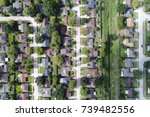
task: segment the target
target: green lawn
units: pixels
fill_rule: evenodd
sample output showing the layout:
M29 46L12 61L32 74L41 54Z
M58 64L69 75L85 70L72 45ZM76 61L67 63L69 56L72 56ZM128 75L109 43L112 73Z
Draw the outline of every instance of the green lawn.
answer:
M114 39L114 41L109 42L111 43L110 46L111 44L110 51L110 78L111 90L110 88L111 92L111 99L119 99L120 85L119 86L120 70L119 62L120 56L120 44L119 39L115 38ZM117 26L117 18L119 15L117 11L117 5L119 1L117 0L113 1L115 0L110 0L110 4L109 9L110 12L109 17L109 35L111 35L110 41L113 38L111 37L115 37L116 36Z

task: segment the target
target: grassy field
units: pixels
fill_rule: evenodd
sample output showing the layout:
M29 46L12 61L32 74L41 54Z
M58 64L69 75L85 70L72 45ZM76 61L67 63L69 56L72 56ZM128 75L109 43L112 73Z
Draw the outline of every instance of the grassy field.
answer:
M120 53L119 48L120 45L119 40L116 35L117 31L117 18L119 14L118 15L117 8L118 0L110 0L110 7L109 5L110 10L109 25L109 35L111 35L109 40L111 44L109 45L112 45L110 49L110 76L111 92L111 99L119 99L119 87L120 89L119 81L120 75L119 70L120 72L119 64L119 60L120 56L119 51ZM113 39L113 41L111 41L112 37Z
M119 63L120 55L119 44L120 46L119 40L116 35L117 33L117 18L119 14L118 15L117 9L117 5L119 0L104 0L103 3L102 20L102 39L105 40L106 40L106 54L103 60L104 63L103 63L106 69L105 80L105 85L110 88L106 90L109 91L109 99L119 99L120 83L119 85L120 72Z

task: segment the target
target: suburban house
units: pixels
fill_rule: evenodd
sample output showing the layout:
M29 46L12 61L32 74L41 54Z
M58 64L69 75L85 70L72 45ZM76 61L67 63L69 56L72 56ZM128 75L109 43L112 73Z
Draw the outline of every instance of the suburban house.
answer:
M18 22L19 24L18 28L21 32L25 32L27 29L27 23L23 22Z
M134 11L133 8L129 8L131 9L128 9L124 15L124 17L128 18L133 16Z
M89 9L93 9L96 8L96 0L87 0L87 5Z
M89 77L91 77L95 78L101 75L98 73L98 69L96 68L91 68L93 69L89 69Z
M70 80L70 78L60 78L60 81L58 81L62 84L64 84L68 85Z
M133 64L134 60L129 58L128 58L126 59L125 60L125 67L128 68L132 68L133 66Z
M127 29L124 29L124 36L131 38L133 37L133 29L129 28L125 28Z
M135 58L135 49L133 48L127 48L126 54L127 52L127 57L131 58Z
M131 42L131 40L126 38L126 39L123 40L123 45L131 48L134 47L134 44L135 43Z
M126 96L127 94L126 98L129 99L134 99L135 97L135 92L134 88L131 88L125 91Z
M127 68L122 68L121 71L121 77L134 77L134 76L133 72L129 71L131 70Z
M134 22L133 18L127 18L126 22L127 20L127 27L129 28L133 28L134 26Z
M125 78L125 84L127 88L133 88L133 84L135 81L135 79L133 78L127 77L129 78Z
M0 73L0 83L7 83L8 81L8 74L4 73Z
M66 36L64 37L63 38L63 45L67 47L71 45L71 37L70 36Z
M43 88L43 90L42 94L44 98L50 98L51 96L51 89L49 88Z
M18 0L16 0L13 4L13 8L17 9L18 10L22 10L23 9L23 5L22 2L21 2Z
M21 83L25 83L29 81L28 80L29 75L27 73L25 74L20 74L19 79L19 80Z
M132 5L132 1L134 0L125 0L125 4L129 7L133 6Z
M0 99L6 100L7 98L7 93L9 92L9 88L8 84L0 84Z
M20 95L20 99L23 100L28 100L29 96L29 93L23 93Z
M24 61L27 57L27 55L25 54L20 53L22 54L18 54L16 61L19 62L23 62L23 59Z
M0 63L5 63L6 61L6 54L0 54Z
M24 53L26 48L27 48L27 44L25 43L21 43L20 42L19 47L20 52Z
M42 58L42 67L47 68L48 68L49 64L49 62L48 58Z
M5 33L1 33L3 34L0 34L0 42L2 43L6 43L7 39L7 38Z
M24 0L23 3L23 8L24 10L27 6L28 8L31 3L31 0Z
M1 44L0 47L0 53L6 53L8 50L8 45L6 44Z
M28 84L21 84L22 93L23 92L28 92L29 91L29 87Z
M26 43L27 41L27 35L25 34L19 34L18 37L18 42L22 43Z

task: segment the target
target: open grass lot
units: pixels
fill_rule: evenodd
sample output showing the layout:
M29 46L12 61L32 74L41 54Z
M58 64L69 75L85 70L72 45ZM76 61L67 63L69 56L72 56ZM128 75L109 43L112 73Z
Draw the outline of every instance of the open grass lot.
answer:
M150 99L150 93L148 93L148 90L150 90L150 72L149 74L148 69L144 68L143 75L143 79L145 84L143 85L145 86L144 89L144 94L147 99Z
M143 26L144 32L144 37L143 42L144 42L143 46L143 50L145 55L150 56L150 51L148 51L147 46L150 45L150 31L148 29L147 21L144 22L144 28Z
M119 15L119 13L117 11L117 6L119 2L121 3L124 1L122 0L101 0L102 9L101 16L101 28L102 42L105 42L106 44L105 55L102 59L102 70L104 81L103 80L104 86L106 88L104 88L107 93L108 91L108 94L104 95L106 99L106 96L108 96L107 99L110 99L115 100L119 99L120 95L120 67L119 62L121 57L120 56L120 40L117 35L117 18ZM104 97L102 96L100 95L100 97Z
M109 23L109 39L111 44L109 45L111 46L110 49L110 76L111 92L111 99L119 99L119 80L120 76L119 69L120 71L119 66L119 57L120 59L119 51L120 53L119 47L120 45L119 40L116 36L117 30L117 18L119 14L118 15L117 9L117 5L119 1L117 0L113 1L115 0L110 0L110 4L109 9L110 7ZM114 41L111 41L112 40Z

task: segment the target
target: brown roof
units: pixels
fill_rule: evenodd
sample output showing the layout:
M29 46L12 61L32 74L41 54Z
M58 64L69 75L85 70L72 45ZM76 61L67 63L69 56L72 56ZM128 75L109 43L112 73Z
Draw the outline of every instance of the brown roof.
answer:
M69 48L63 48L60 50L61 52L60 51L61 55L66 55L70 53L71 52L71 48L67 47Z
M90 28L94 28L95 26L95 19L93 18L94 19L89 19L91 20L87 23L87 27Z
M20 46L19 47L21 52L25 52L25 48L27 47L27 44L23 43L18 45Z
M134 27L134 22L133 18L127 18L127 27L131 28Z
M68 67L63 66L61 69L61 75L64 76L69 76L69 72L70 68Z
M5 33L1 34L0 35L0 43L6 43L7 38Z
M130 42L130 40L128 39L124 39L123 41L123 45L130 47L134 47L134 43Z
M29 85L23 84L21 86L22 92L28 92L29 87L27 86Z
M0 24L0 32L4 32L4 28L3 24Z
M47 88L51 87L50 86L50 82L47 78L45 81L44 87Z
M22 43L26 43L27 39L27 35L25 34L19 34L18 37L18 41Z
M68 23L68 17L66 16L65 15L63 19L64 25L67 25Z
M55 53L53 49L46 49L44 53L48 54L47 55L47 56L52 57Z
M23 100L28 100L29 94L27 93L23 93L20 95L20 99Z
M91 69L90 68L89 73L91 76L92 77L98 77L99 76L98 69Z
M18 62L22 62L25 58L26 59L27 56L24 54L18 54L17 59Z
M27 77L30 75L26 74L21 74L19 78L19 81L22 82L27 82Z
M65 35L66 35L67 29L67 27L65 26L63 26L60 28L60 32L62 36Z
M23 66L21 65L18 66L18 71L24 73L26 73L27 72Z
M125 0L125 4L129 6L132 6L132 1L134 0Z

